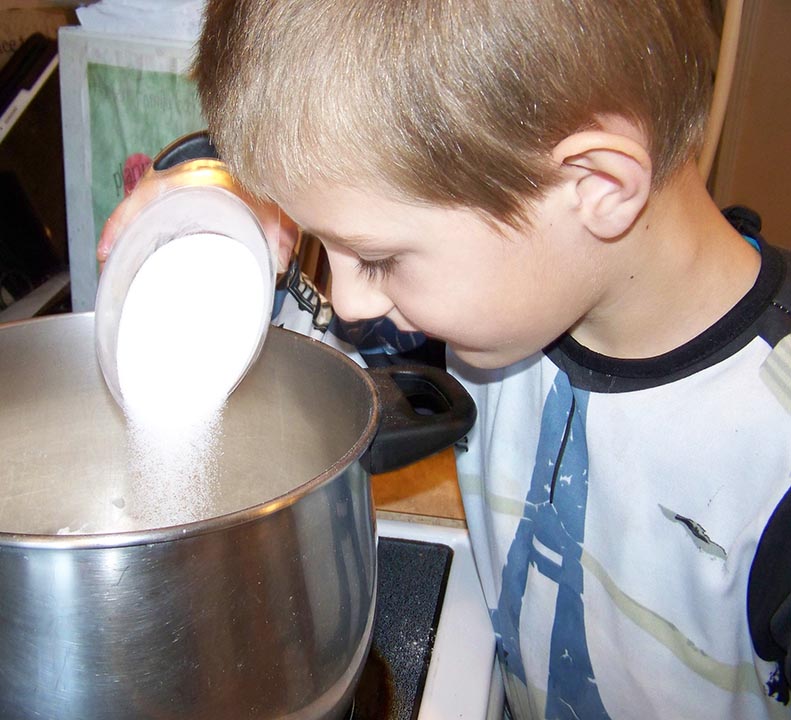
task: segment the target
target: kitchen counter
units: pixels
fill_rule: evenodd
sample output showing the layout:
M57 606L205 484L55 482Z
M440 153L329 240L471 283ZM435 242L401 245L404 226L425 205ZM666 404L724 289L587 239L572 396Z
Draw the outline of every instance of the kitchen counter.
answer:
M423 522L460 527L466 526L460 492L458 486L454 450L450 448L399 470L372 476L371 481L377 514L380 518Z

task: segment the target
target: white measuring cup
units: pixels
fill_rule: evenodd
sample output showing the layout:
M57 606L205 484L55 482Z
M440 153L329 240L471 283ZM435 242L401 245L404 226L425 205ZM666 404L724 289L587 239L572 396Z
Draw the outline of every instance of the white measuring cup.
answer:
M189 238L213 235L240 243L249 251L263 285L263 304L257 329L251 336L244 357L240 358L238 375L228 385L228 394L232 392L258 357L265 340L270 321L274 298L277 248L274 240L266 236L253 210L239 196L224 164L217 159L201 158L179 163L172 168L156 171L169 173L168 183L172 188L148 203L124 228L116 241L100 276L95 307L95 339L98 361L109 390L118 404L124 408L124 399L118 372L118 356L119 328L128 294L138 274L160 249L177 239L182 243L189 243Z

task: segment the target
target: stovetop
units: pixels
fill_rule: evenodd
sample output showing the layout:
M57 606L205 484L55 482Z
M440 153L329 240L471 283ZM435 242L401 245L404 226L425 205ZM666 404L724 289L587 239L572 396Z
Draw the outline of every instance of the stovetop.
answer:
M410 720L422 697L453 554L452 548L444 544L381 537L378 544L378 576L377 603L372 646L355 699L354 720L378 720L383 717L394 720Z
M468 536L465 530L421 524L379 520L377 605L371 651L356 694L352 720L412 720L454 718L483 720L489 712L501 712L502 696L494 665L494 638L472 559Z

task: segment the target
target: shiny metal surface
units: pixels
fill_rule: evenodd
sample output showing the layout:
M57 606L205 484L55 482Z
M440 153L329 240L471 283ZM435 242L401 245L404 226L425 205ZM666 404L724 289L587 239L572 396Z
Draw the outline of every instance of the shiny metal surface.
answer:
M375 395L366 374L326 347L273 327L258 363L234 394L226 413L220 487L210 516L181 526L77 535L56 535L58 528L79 526L107 513L107 504L126 493L124 421L101 378L93 353L93 315L85 314L36 320L0 329L0 552L0 717L93 720L160 718L221 719L339 717L346 711L370 642L374 606L375 546L369 483L356 459L369 442L378 422Z

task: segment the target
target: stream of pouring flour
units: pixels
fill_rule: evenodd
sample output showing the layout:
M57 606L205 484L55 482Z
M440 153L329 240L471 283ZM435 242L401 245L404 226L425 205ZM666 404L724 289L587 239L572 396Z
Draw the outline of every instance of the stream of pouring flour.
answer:
M246 368L261 338L262 315L266 306L264 281L253 253L241 243L224 235L200 233L174 239L156 250L137 272L124 302L118 331L117 370L128 427L131 495L126 502L127 512L147 528L167 526L211 517L212 499L219 488L217 475L222 413L227 398Z

